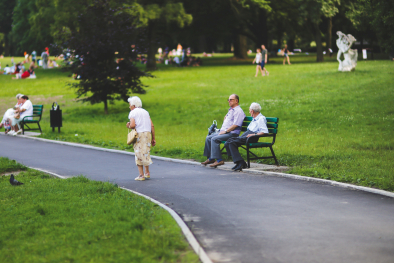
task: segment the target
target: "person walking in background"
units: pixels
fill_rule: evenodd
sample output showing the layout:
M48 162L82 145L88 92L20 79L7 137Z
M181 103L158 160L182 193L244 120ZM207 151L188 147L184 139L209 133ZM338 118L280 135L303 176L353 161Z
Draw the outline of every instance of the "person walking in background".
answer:
M36 60L37 53L34 49L34 52L33 50L31 54L32 56L32 62L34 62L35 64Z
M268 54L266 47L265 49L265 45L260 46L262 47L261 55L262 55L261 65L261 69L263 73L262 74L264 77L265 75L269 76L269 72L266 70L265 65L267 62L268 56L267 52Z
M142 102L140 98L136 96L128 98L130 110L131 110L128 117L130 121L126 123L127 128L132 129L136 128L137 134L137 140L134 144L135 161L139 172L139 176L134 179L138 181L143 181L150 178L149 166L152 162L150 155L150 147L156 145L155 137L155 133L154 126L149 114L146 110L142 108ZM145 168L145 174L144 171L144 166Z
M286 59L287 59L288 64L291 65L288 54L289 50L288 52L287 44L285 44L284 49L283 47L282 52L284 55L283 65L285 65Z
M48 55L47 51L43 51L41 55L42 63L42 67L43 69L47 69L48 65L47 67L48 59Z
M262 59L261 49L259 48L257 48L256 52L256 56L252 63L252 64L256 63L257 64L256 68L256 72L255 77L257 77L260 71L263 76L263 72L261 67Z
M216 167L224 164L221 154L220 147L221 142L233 137L238 137L241 131L242 126L245 115L243 111L239 105L239 95L233 94L229 96L228 102L230 107L226 115L222 126L218 133L214 133L206 137L205 146L203 155L207 157L207 160L201 163L203 165L211 164L210 167L216 168Z

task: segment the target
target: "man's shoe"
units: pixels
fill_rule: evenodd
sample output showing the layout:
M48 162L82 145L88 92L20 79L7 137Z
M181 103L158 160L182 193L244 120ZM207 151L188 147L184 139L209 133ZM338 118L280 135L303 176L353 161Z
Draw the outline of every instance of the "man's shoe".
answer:
M215 160L210 160L208 159L200 164L205 165L215 163Z
M242 171L243 165L242 161L241 163L240 161L238 164L237 162L237 166L232 170L237 171Z
M236 171L242 171L242 169L244 169L248 167L246 162L244 161L240 161L237 165L233 170Z
M215 161L214 163L209 166L214 168L218 167L216 166L224 165L224 161L220 161L220 162Z
M233 170L238 166L238 163L235 163L234 167L230 168Z

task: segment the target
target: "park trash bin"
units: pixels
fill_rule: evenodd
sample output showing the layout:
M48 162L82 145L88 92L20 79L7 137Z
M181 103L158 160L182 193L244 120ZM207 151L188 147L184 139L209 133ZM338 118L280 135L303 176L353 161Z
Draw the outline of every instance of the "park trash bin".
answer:
M60 107L57 102L54 102L50 111L50 125L52 128L53 133L55 129L55 127L58 127L58 131L60 134L60 127L62 127L62 110L60 110Z

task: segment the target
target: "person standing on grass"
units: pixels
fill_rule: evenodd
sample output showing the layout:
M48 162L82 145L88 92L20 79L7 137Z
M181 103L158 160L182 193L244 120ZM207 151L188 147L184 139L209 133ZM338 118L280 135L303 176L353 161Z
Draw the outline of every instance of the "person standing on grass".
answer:
M140 98L136 96L128 98L130 110L131 110L128 117L130 121L126 123L127 128L132 129L136 128L137 134L137 140L134 144L135 161L139 172L139 176L134 179L138 181L143 181L150 178L149 166L152 162L150 155L150 147L156 145L155 137L155 133L154 126L149 114L146 110L142 108L142 102ZM144 171L144 166L145 168L145 174Z
M224 164L221 154L220 147L221 142L230 139L228 138L238 137L241 131L242 126L245 115L243 111L239 105L239 95L233 94L229 96L228 102L230 107L227 114L224 119L223 125L219 131L219 133L215 133L207 136L205 143L204 154L208 159L200 164L204 165L211 164L210 167L216 168L216 167Z
M285 44L285 46L282 50L282 51L284 55L283 65L285 65L286 59L287 59L288 64L291 65L288 54L289 50L288 52L287 44Z
M243 159L240 154L238 149L241 145L245 145L248 139L248 143L253 143L257 142L259 137L257 136L269 133L267 126L267 122L266 117L261 114L261 108L260 104L253 102L249 108L249 112L253 119L247 127L247 131L242 134L242 136L228 139L224 145L227 151L228 156L232 156L235 165L232 169L235 171L242 171L243 168L247 168L247 163Z
M31 52L33 53L31 54L32 56L32 62L34 62L35 64L36 60L37 53L35 50Z
M48 59L48 55L47 51L43 51L41 55L42 63L42 67L43 69L47 69L48 65L47 67Z
M267 52L268 54L266 47L265 49L265 45L260 46L262 47L262 51L261 52L262 56L261 65L261 69L263 73L262 74L264 77L265 75L269 76L269 72L266 70L265 65L267 62L268 55Z
M263 72L261 67L262 59L261 49L257 48L256 52L256 56L252 63L252 64L256 63L257 64L256 68L256 72L255 77L257 77L260 71L263 76Z

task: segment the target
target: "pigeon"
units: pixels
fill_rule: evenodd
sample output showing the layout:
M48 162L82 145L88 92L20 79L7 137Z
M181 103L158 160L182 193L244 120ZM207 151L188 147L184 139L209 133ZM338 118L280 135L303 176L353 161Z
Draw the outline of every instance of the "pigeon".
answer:
M15 179L13 174L11 174L10 179L11 186L12 185L23 185L23 183L18 181Z

